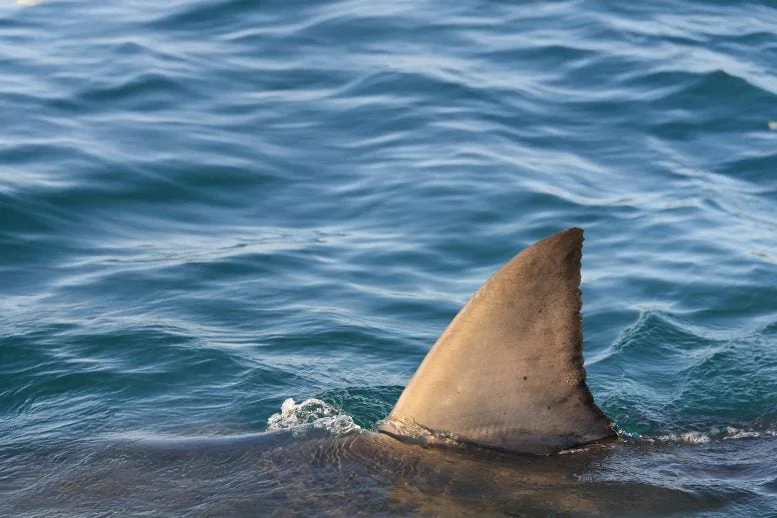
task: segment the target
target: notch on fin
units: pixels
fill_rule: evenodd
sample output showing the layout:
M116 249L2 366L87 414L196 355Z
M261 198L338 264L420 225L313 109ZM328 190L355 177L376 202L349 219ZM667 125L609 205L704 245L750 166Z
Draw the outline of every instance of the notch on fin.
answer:
M583 232L580 228L570 228L536 243L518 254L493 275L472 297L452 321L426 356L390 414L379 426L380 431L403 439L445 443L452 441L516 452L542 454L552 453L615 435L611 422L595 404L586 383L583 364L580 278Z

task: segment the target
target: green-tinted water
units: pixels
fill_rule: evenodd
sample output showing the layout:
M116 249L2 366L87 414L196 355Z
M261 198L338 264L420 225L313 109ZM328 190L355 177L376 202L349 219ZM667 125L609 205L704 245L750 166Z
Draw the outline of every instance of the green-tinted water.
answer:
M777 180L777 132L769 129L777 98L777 9L768 2L653 2L636 5L567 1L516 4L491 0L472 3L331 1L327 2L180 1L154 5L133 1L98 4L51 0L23 7L8 0L0 6L0 289L0 493L0 514L50 515L57 502L31 509L17 502L41 483L37 467L51 464L53 476L68 481L68 456L111 440L137 436L211 436L261 432L286 398L321 398L368 429L388 412L430 345L469 295L503 262L532 242L573 224L586 228L583 280L587 370L594 397L644 455L624 454L602 477L621 472L644 486L681 488L695 498L720 501L719 513L735 516L777 514L777 471L772 460L777 429ZM217 512L206 495L176 513ZM284 514L283 502L259 499L263 512ZM369 471L361 477L383 491L393 484ZM409 483L425 495L445 484ZM358 492L358 486L342 489L339 502ZM382 508L386 513L419 511L410 507ZM321 494L330 486L304 478ZM123 509L106 496L102 509ZM163 509L152 502L133 513ZM230 465L244 475L251 462Z

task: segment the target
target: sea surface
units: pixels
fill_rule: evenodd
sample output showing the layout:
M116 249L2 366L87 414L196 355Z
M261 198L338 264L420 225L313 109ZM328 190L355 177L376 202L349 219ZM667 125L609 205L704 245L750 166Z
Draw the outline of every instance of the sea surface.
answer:
M567 480L630 480L636 490L608 497L628 500L661 488L687 498L683 507L660 499L636 514L719 516L777 516L777 127L777 8L773 1L536 1L198 0L144 1L0 0L0 516L440 515L596 513L576 492L515 508L508 491L467 491L465 473L436 483L435 474L397 479L336 462L322 476L311 476L315 429L334 437L373 428L389 411L430 346L467 299L497 268L530 243L573 225L585 228L582 288L586 370L594 399L617 425L621 436L611 461L571 467ZM174 452L195 440L228 442L230 454L194 459ZM252 476L272 464L273 476L251 487ZM285 434L276 446L263 443L267 428Z

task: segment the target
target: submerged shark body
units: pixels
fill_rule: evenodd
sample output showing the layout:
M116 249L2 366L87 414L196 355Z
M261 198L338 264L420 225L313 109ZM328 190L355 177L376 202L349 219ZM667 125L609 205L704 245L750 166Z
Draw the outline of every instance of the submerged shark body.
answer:
M386 434L356 430L340 435L309 425L300 429L232 437L148 438L79 445L64 456L61 452L43 456L28 480L16 477L17 490L0 491L0 516L195 516L199 517L312 516L513 516L528 517L567 516L584 517L686 515L731 504L747 495L704 485L699 482L719 475L722 466L742 448L738 441L694 446L683 444L660 445L615 441L548 456L524 455L470 447L453 448L423 447L398 440ZM777 443L766 440L749 442L750 453L766 457L777 455Z
M676 477L659 475L646 479L643 472L671 463L679 473L685 453L681 446L662 448L611 440L615 435L611 422L594 403L586 384L583 366L579 283L583 233L571 228L539 242L513 258L478 290L434 345L388 417L379 426L379 433L355 429L338 432L334 427L310 425L291 430L234 437L121 440L76 448L71 455L45 456L38 473L17 477L14 487L0 485L0 496L7 497L0 510L18 515L100 515L104 513L195 516L398 515L415 514L445 516L474 515L546 516L553 511L577 516L658 515L716 507L719 498L694 489ZM687 463L691 474L702 469L692 454Z

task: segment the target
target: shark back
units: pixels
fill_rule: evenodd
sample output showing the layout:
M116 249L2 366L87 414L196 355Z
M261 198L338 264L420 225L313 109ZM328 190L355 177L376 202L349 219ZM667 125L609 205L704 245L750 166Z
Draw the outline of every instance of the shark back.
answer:
M430 442L454 442L525 453L547 454L615 435L611 422L595 404L585 381L582 352L580 265L582 254L583 230L571 228L538 242L517 255L493 275L473 296L449 325L427 355L390 414L380 425L380 431L402 439Z

